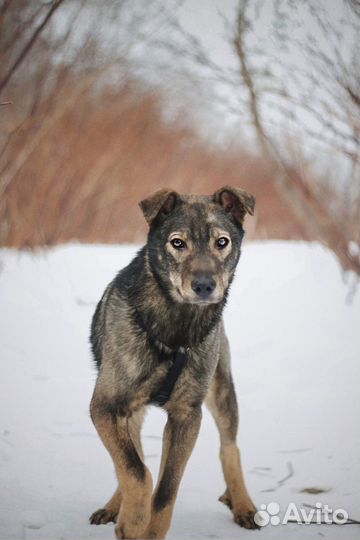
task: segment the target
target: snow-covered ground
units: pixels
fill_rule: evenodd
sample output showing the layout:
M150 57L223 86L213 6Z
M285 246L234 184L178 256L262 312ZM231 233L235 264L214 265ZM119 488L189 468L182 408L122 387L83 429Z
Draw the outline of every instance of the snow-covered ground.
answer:
M290 502L314 505L318 502L346 510L351 518L360 519L359 501L360 381L360 298L358 292L351 304L345 303L348 290L334 256L318 245L269 242L245 245L225 316L226 326L232 349L232 362L241 415L239 440L248 487L257 505L275 502L279 504L281 517ZM113 538L113 526L89 526L88 516L106 501L116 485L111 462L90 421L88 406L95 378L88 342L89 325L95 304L115 272L130 260L137 248L70 245L35 254L2 249L0 256L0 539L62 539ZM360 536L360 525L316 525L292 524L264 527L260 532L243 530L233 523L228 509L216 500L224 488L218 456L218 436L210 416L205 410L201 432L181 485L169 538L272 539L354 539ZM159 409L151 408L142 431L146 460L155 477L158 469L165 416ZM322 488L320 495L301 492L307 488Z

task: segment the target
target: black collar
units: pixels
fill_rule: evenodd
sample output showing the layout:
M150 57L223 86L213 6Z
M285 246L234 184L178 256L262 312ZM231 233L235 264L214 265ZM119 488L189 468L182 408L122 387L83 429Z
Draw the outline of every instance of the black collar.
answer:
M175 385L183 369L187 362L190 349L190 347L179 347L176 351L161 341L156 339L154 341L150 336L145 324L140 314L136 308L134 311L134 318L140 329L146 333L148 339L153 347L157 349L160 357L164 355L171 360L171 365L162 384L155 394L154 393L151 397L150 403L159 406L163 406L170 398Z
M167 373L166 377L162 384L160 388L151 398L150 403L159 406L163 406L170 398L175 385L183 369L187 362L188 358L188 351L184 353L182 352L176 352L173 356L172 363L170 368Z

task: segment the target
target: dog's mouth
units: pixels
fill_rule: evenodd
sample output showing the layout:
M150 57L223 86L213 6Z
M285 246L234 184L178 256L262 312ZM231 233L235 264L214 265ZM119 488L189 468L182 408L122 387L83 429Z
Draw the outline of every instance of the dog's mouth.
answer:
M214 304L221 302L222 298L216 298L202 299L185 297L181 297L181 303L184 303L194 305L204 306Z
M212 297L208 299L201 299L195 298L186 300L185 302L188 303L196 305L206 305L219 303L222 299L223 298L214 297Z
M223 300L225 287L225 284L223 279L217 275L207 272L200 273L192 274L182 277L178 274L170 275L171 286L170 291L171 295L176 302L197 305L206 305L219 303Z

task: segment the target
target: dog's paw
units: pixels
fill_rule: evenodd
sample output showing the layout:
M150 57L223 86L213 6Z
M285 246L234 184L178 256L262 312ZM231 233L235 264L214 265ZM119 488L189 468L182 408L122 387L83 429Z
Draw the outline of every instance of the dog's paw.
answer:
M234 512L234 521L239 525L247 529L260 529L259 525L255 522L254 515L255 517L256 510L248 510L244 512Z
M239 509L233 508L233 503L229 492L226 488L226 490L222 496L220 496L218 500L224 504L232 511L234 518L235 523L236 523L242 527L249 529L260 529L259 525L255 522L254 517L256 513L256 509L252 502L248 500L248 503L243 505L243 508Z
M117 515L117 513L108 509L104 508L101 508L94 512L89 518L90 524L96 525L105 524L112 522L116 523Z

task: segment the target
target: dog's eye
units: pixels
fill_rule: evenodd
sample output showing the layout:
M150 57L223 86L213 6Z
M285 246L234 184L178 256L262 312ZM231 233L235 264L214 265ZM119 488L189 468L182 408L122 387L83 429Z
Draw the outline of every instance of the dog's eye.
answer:
M171 242L172 246L176 249L185 249L186 247L186 243L182 240L178 238L174 238Z
M216 247L221 250L222 249L226 247L229 243L229 239L225 237L220 237L216 242Z

